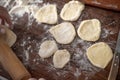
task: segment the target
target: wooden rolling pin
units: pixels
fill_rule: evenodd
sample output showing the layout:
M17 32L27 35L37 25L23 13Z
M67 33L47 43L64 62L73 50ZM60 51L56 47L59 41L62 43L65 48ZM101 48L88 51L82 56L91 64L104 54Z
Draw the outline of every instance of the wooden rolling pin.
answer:
M5 70L7 71L12 78L14 80L28 80L31 76L29 72L28 72L20 61L16 56L15 54L9 46L7 42L6 41L6 40L8 37L6 34L0 34L0 62ZM8 32L10 37L11 36L12 39L12 35L11 30L10 30L6 28L7 30L8 31L5 30L7 34ZM2 28L5 26L0 25L1 28L2 26Z
M84 3L90 5L99 7L107 9L115 10L116 11L120 11L120 0L82 0Z

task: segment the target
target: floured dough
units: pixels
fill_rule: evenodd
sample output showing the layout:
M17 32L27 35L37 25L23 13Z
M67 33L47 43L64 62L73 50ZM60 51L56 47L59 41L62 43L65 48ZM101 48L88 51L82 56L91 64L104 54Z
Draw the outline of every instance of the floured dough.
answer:
M89 41L95 41L99 39L101 31L101 24L99 20L97 19L92 19L90 20L86 20L82 21L77 31L79 37L84 40Z
M70 53L65 49L63 50L57 50L53 57L53 63L55 68L62 68L69 62L70 58Z
M17 38L16 34L7 28L6 29L6 37L7 35L6 41L10 47L15 43Z
M66 3L62 9L60 15L60 16L63 20L70 21L76 21L79 17L81 13L84 9L84 4L80 3L82 2L76 1L71 1L67 3Z
M57 42L61 44L68 44L72 42L76 34L74 26L69 22L64 22L62 23L57 25L51 28L50 28L49 32L53 35Z
M55 41L51 40L47 40L43 42L40 47L39 54L41 58L47 58L53 55L58 49L57 44L56 45Z
M15 43L17 38L16 34L5 26L2 26L1 24L1 28L5 29L5 34L0 34L0 37L2 37L8 45L10 47Z
M36 12L35 17L38 22L44 23L53 24L57 23L58 18L57 15L57 10L56 5L52 4L48 4L46 5L41 8Z
M111 49L107 44L103 42L99 42L99 43L94 44L87 49L87 56L90 61L93 65L101 68L105 68L108 64L109 63L113 56L113 54Z

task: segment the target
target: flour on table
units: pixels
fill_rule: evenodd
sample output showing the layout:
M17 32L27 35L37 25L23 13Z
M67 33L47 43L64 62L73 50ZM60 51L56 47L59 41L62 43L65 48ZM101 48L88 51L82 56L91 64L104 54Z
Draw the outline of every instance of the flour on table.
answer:
M11 9L9 13L12 14L14 14L21 17L23 16L23 13L24 15L26 11L27 12L25 7L23 6L15 6L15 7Z
M89 41L95 41L99 39L101 31L101 24L99 20L97 19L93 19L89 20L85 20L81 22L79 27L77 31L79 37L84 40Z
M62 23L57 25L50 28L49 32L51 33L58 43L63 44L68 44L72 42L76 34L74 26L69 22L64 22Z
M70 53L65 49L63 50L57 50L54 55L53 58L53 63L55 68L62 68L69 62L70 58Z
M17 5L13 5L10 10L10 12L9 10L10 15L17 15L17 17L21 17L26 13L30 15L28 16L34 16L36 12L39 8L41 6L38 6L39 3L43 3L43 0L16 0L11 4L15 4Z
M78 1L71 1L67 3L66 3L62 9L60 15L60 16L63 20L70 21L76 21L77 20L84 9L85 5L84 7L84 4Z
M94 44L87 49L87 53L86 54L88 58L93 65L101 68L105 68L108 64L112 58L113 56L113 54L111 48L110 48L108 44L107 46L107 44L103 42L99 42L99 43Z

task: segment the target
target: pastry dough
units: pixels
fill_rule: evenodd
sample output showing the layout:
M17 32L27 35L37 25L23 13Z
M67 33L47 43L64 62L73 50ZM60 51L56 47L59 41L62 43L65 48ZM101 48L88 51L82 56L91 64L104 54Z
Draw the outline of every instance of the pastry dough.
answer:
M51 40L47 40L43 42L40 47L39 54L41 58L47 58L53 55L58 49L57 44L56 45L55 41Z
M0 34L0 37L3 38L8 45L10 47L14 46L13 45L16 41L17 37L15 33L5 26L2 26L1 24L1 29L2 27L5 31L5 33L4 34Z
M89 41L95 41L99 39L101 31L101 25L99 20L97 19L92 19L90 20L86 20L82 21L77 31L79 37L84 40Z
M69 62L70 58L70 53L65 49L63 50L57 50L53 57L53 63L55 68L62 68Z
M60 16L63 20L70 21L76 21L79 17L81 13L84 9L84 4L78 1L71 1L67 3L66 3L62 9L60 15Z
M87 56L90 61L93 65L101 68L105 68L108 64L109 63L113 56L113 54L111 49L107 44L103 42L99 42L99 43L94 44L87 49Z
M51 33L58 43L63 44L68 44L72 42L76 34L74 26L69 22L64 22L62 23L57 25L52 27L53 28L50 28L49 32Z
M46 5L41 8L36 12L35 17L38 22L44 23L53 24L57 23L58 19L57 14L57 10L56 5L52 4L47 4L49 5Z

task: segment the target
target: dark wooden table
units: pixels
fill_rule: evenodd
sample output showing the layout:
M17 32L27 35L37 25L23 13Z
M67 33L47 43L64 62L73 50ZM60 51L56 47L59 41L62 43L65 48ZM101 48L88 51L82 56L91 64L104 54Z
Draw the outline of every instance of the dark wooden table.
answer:
M72 57L71 58L70 62L62 69L58 69L54 68L52 61L52 57L45 59L44 60L39 57L38 52L40 44L45 40L52 39L54 39L49 32L46 31L53 25L41 24L37 24L37 22L33 19L29 20L28 16L30 16L26 14L25 13L23 17L15 19L16 16L14 16L13 21L15 22L14 24L14 28L13 30L16 34L18 36L17 41L13 47L12 48L15 53L32 75L32 77L38 78L43 77L47 79L45 80L107 80L107 79L111 65L111 61L109 64L105 69L101 69L96 67L91 64L87 58L85 53L87 48L94 43L102 41L108 43L114 52L114 48L115 49L118 32L120 28L120 13L118 12L111 11L94 7L86 5L85 9L82 13L80 17L77 21L73 22L72 22L76 29L76 31L81 21L83 20L96 18L100 20L102 28L102 32L101 36L99 40L95 42L89 42L81 40L77 35L74 40L71 44L65 45L58 44L59 49L66 49L70 52ZM63 6L69 0L44 0L44 3L50 3L55 4L57 5L58 13L59 14ZM2 67L0 69L0 75L1 75L9 79L10 80L12 80L8 74L4 71ZM57 24L62 23L63 21L58 14L59 20ZM117 79L118 80L120 80L120 68ZM29 22L32 21L30 26L28 23L31 23ZM44 4L39 4L42 5Z

